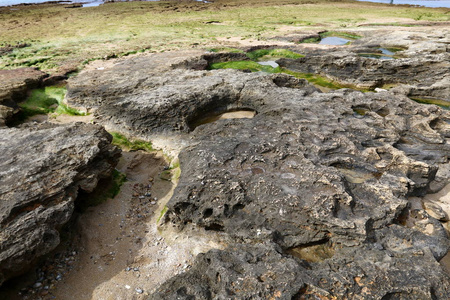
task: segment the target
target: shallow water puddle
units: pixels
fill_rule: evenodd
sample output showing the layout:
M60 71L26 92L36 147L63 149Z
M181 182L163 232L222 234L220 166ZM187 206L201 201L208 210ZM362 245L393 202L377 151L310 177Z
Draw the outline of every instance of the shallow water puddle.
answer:
M351 41L348 39L337 37L326 37L320 40L319 44L326 45L344 45Z
M219 114L210 114L201 118L197 120L192 123L191 128L194 129L199 126L202 125L215 122L219 120L226 119L235 119L252 118L256 115L256 111L247 109L248 110L233 110L229 111Z
M375 59L381 59L390 60L395 59L394 54L395 56L395 52L389 50L384 48L377 48L376 50L380 51L381 53L376 52L372 53L362 53L358 54L359 56L364 57Z
M275 61L259 61L258 64L265 66L272 66L270 67L275 68L279 67L279 63L278 65Z

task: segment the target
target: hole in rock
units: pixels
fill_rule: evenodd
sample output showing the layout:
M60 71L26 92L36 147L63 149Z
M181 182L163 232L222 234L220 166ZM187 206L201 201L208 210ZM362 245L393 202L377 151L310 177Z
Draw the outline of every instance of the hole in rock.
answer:
M216 223L214 223L210 224L211 225L205 227L205 230L210 231L224 231L224 226Z
M366 107L362 106L354 106L356 107L352 107L353 112L355 117L360 118L364 117L369 111L370 113L370 109Z
M382 117L386 117L389 113L389 109L385 108L382 108L377 111L375 112Z
M99 180L96 188L90 193L84 191L79 189L78 195L75 202L75 210L80 213L85 212L89 207L98 205L104 202L108 199L116 196L120 189L120 186L117 185L117 181L112 177L104 178Z
M249 108L238 108L225 111L215 111L207 113L196 118L188 123L190 129L193 130L197 127L205 124L212 123L219 120L226 119L235 119L252 118L258 113L254 110Z
M286 252L293 256L309 262L321 262L334 256L335 250L332 244L329 240L324 240L315 242L300 246L289 248Z
M206 218L210 217L213 213L213 209L209 208L205 210L203 214L203 217Z
M362 167L348 165L340 163L335 163L330 166L332 166L339 170L339 171L345 178L348 182L353 183L359 184L371 179L379 179L382 175L382 173L378 172L373 172L366 169Z

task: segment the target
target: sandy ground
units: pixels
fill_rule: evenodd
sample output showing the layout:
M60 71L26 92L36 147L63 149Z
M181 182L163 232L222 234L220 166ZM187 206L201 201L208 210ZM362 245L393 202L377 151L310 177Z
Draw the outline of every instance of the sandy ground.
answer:
M157 221L163 208L172 195L175 186L172 182L161 179L159 175L167 164L161 153L148 153L140 152L124 152L117 169L127 176L128 181L124 183L119 194L114 198L98 206L89 208L78 220L80 231L80 249L74 269L67 274L44 299L144 299L155 288L169 278L190 268L192 261L198 253L207 251L212 248L222 248L215 237L200 233L194 235L178 234L167 227L163 230L158 230Z
M34 289L33 285L39 282L36 276L37 271L32 270L4 294L0 292L0 299L68 299L73 300L96 299L100 300L113 299L144 299L158 286L171 277L189 269L196 255L214 248L225 248L221 236L216 233L188 229L180 233L167 224L161 227L157 224L163 210L173 193L177 182L175 175L171 179L160 175L170 165L161 151L149 153L142 151L129 152L123 151L117 170L126 175L127 180L122 186L118 195L97 206L90 207L77 218L73 225L72 240L67 242L48 255L49 259L36 270L45 270L61 265L61 261L53 258L61 253L70 260L70 264L63 264L65 269L60 279L46 289ZM54 123L91 122L93 116L72 116L62 115L54 117L40 115L29 119L26 123L49 121ZM28 290L22 296L18 296L19 290ZM171 174L177 174L174 169Z

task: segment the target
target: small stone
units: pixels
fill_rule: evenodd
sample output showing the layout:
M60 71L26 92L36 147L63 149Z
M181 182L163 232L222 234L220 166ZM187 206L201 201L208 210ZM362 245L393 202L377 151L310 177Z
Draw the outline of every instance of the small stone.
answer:
M33 286L33 288L40 288L42 285L42 283L40 282L36 282Z
M128 285L125 285L126 290L127 289L130 289L132 287Z
M151 203L150 201L151 205L155 205L156 203L156 201L151 201Z
M140 288L136 288L135 290L138 294L142 294L143 292L144 291Z
M139 271L139 269L140 268L136 267L132 270L137 271Z
M60 274L59 273L56 277L56 280L60 281L62 279L62 275Z
M130 266L129 268L128 266L125 270L126 272L127 270L127 272L131 270Z

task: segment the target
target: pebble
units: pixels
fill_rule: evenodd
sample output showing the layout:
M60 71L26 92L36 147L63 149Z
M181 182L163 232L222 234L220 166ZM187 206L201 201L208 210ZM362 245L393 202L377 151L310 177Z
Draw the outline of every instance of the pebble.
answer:
M33 286L33 288L40 288L42 285L42 283L40 282L36 282Z
M143 292L144 291L140 288L136 288L135 290L138 294L142 294Z
M156 203L156 201L151 201L151 205L155 205Z
M132 287L128 285L125 285L126 290L127 289L130 289Z
M125 270L126 272L127 270L127 272L131 270L131 267L127 267Z
M139 269L140 268L136 267L132 270L137 271L139 271Z

